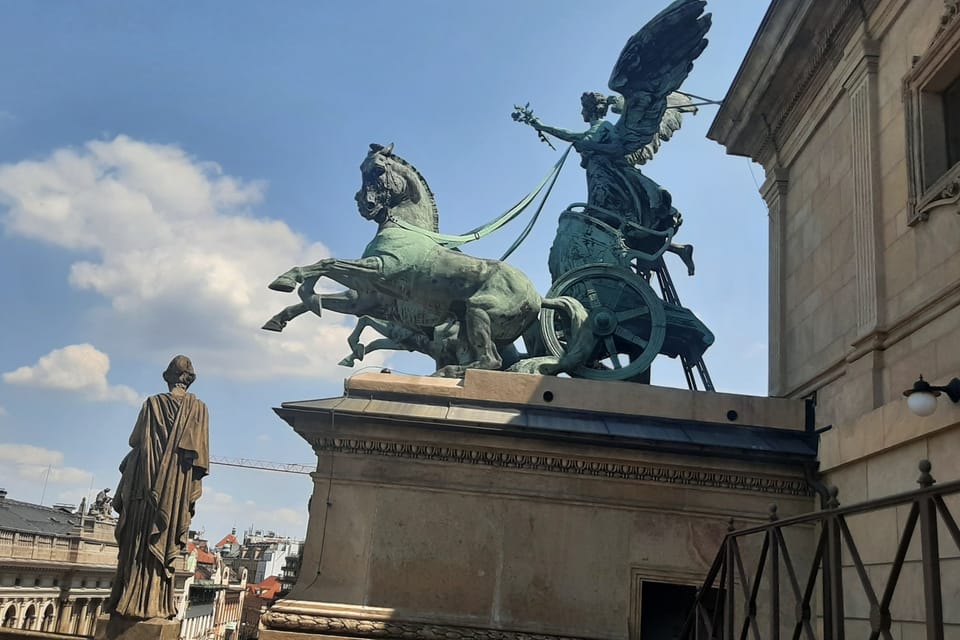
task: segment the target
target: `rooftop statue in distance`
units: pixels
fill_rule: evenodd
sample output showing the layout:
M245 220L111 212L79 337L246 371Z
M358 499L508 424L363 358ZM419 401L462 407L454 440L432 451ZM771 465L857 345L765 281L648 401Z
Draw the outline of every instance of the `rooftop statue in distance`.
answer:
M177 614L174 592L174 561L184 547L195 505L201 494L201 479L209 473L208 411L206 405L187 390L196 378L192 363L186 356L178 355L172 359L163 376L169 391L149 397L144 403L129 440L131 449L120 465L121 479L111 505L119 514L115 532L119 548L117 572L105 611L112 615L134 620L169 619Z

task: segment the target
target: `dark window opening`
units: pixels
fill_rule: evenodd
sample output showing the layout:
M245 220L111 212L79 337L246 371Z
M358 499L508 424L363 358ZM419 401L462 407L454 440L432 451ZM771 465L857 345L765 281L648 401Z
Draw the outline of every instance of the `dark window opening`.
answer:
M960 161L960 76L947 87L943 94L943 103L945 123L945 129L947 144L947 166L951 167Z
M698 587L686 585L654 582L643 580L641 588L640 630L639 638L643 640L673 640L680 637L685 623L694 606ZM712 621L717 599L717 590L712 588L703 600L703 605ZM715 629L722 628L722 620L717 616ZM696 637L708 637L704 630L703 636L697 633ZM704 623L700 622L701 629Z

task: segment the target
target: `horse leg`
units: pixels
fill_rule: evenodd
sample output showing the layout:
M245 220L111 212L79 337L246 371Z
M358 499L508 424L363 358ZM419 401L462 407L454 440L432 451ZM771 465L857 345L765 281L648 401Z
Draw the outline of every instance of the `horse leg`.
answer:
M360 316L354 329L347 340L349 346L350 346L353 358L362 361L366 352L364 345L358 341L360 336L366 327L370 326L369 322L370 318L367 316Z
M382 277L382 262L379 257L374 256L357 260L343 260L332 258L325 259L311 265L300 267L294 267L277 277L268 287L272 290L284 292L292 292L298 285L311 278L328 277L352 289L362 288L373 279L378 279ZM358 280L359 287L355 286L354 280Z
M297 304L286 307L279 313L270 318L261 328L269 331L281 332L289 321L299 316L308 311L307 305L301 302Z
M370 353L374 351L387 349L388 350L409 350L402 344L388 338L380 338L372 341L365 349L365 353ZM353 367L358 359L362 361L362 358L357 358L354 354L350 354L337 363L342 366Z
M460 377L466 369L475 368L493 370L499 370L503 364L492 338L491 320L486 308L492 308L496 302L494 298L486 296L471 299L464 315L464 324L467 341L475 354L476 360L465 365L449 365L441 368L434 374L443 377Z
M431 347L433 346L428 336L422 333L400 324L368 316L362 316L348 340L353 351L351 355L343 359L341 363L350 366L357 360L362 360L365 354L378 349L407 350L433 355ZM366 346L359 342L359 337L363 330L368 327L372 328L387 338L375 340Z
M358 292L351 290L325 295L316 294L312 291L317 278L307 278L298 290L298 294L301 298L302 302L285 308L265 323L261 328L270 331L281 332L290 321L309 311L321 317L321 309L327 309L346 315L359 315L377 304L376 296L361 296Z

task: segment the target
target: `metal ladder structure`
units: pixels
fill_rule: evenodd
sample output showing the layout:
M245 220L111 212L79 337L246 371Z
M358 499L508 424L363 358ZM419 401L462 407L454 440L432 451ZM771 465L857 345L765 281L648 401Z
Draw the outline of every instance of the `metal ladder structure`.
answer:
M680 359L689 390L699 390L697 380L698 376L704 391L715 391L715 389L705 363L702 357L692 361L680 352ZM678 306L682 306L680 299L665 263L661 256L654 266L653 271L656 275L661 291L662 297L664 301Z

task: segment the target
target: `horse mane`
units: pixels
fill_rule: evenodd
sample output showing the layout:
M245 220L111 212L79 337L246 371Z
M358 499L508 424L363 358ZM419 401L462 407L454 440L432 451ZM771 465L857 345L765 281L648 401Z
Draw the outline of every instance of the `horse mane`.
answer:
M432 216L432 232L439 232L439 221L438 210L435 197L426 180L413 164L396 154L391 152L389 157L396 161L413 174L419 183L422 192L421 196L425 195L430 208L430 212Z

